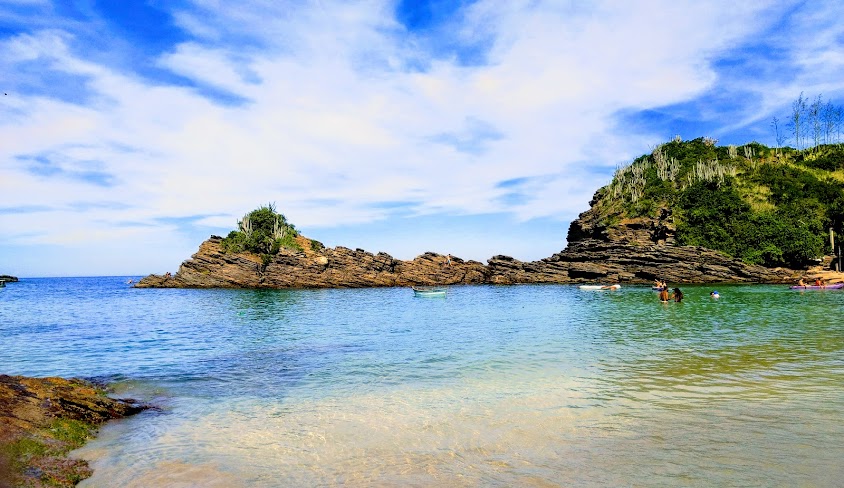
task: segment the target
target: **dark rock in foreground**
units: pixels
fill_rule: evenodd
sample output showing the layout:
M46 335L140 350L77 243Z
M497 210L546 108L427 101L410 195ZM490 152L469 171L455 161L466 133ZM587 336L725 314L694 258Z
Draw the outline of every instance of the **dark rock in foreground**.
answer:
M79 447L96 433L97 426L108 420L120 418L140 412L148 407L130 400L118 400L107 397L102 389L91 383L79 379L47 378L34 378L0 375L0 488L19 486L35 487L46 486L73 486L81 480L90 476L91 472L85 460L69 459L65 455L71 450Z

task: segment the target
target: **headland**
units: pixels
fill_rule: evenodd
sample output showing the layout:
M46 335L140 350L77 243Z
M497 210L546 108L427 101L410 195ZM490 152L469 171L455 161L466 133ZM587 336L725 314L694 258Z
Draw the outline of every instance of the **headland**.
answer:
M799 150L788 148L769 148L755 142L742 146L718 146L714 139L700 138L689 141L674 139L618 169L610 183L596 191L587 210L569 225L565 249L545 259L527 262L497 254L483 263L428 251L411 260L399 260L384 252L373 254L362 249L326 248L316 240L302 236L271 204L248 213L227 237L210 236L174 275L151 275L140 280L136 287L275 288L376 287L421 285L615 282L646 285L657 279L673 283L792 283L801 278L822 277L831 283L842 279L831 271L841 267L834 255L838 253L833 237L833 228L840 232L844 214L844 145L828 145Z

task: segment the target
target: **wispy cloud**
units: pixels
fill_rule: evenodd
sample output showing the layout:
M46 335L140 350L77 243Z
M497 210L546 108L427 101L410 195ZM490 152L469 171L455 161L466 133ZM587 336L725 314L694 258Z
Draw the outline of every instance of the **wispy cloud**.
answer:
M420 215L463 216L505 213L520 222L541 218L570 219L579 212L615 166L676 133L722 128L723 135L752 133L801 86L831 96L841 92L841 27L832 21L841 8L836 3L728 2L588 2L498 1L454 2L448 8L415 10L403 2L254 2L185 2L149 5L132 15L115 2L107 11L81 1L72 13L46 1L0 6L0 23L9 27L0 38L0 70L9 73L0 106L0 189L9 208L31 206L34 194L46 208L66 209L79 200L125 202L126 208L88 208L69 219L63 211L44 212L45 242L73 243L85 226L103 234L101 246L156 240L180 253L185 247L171 244L198 222L167 221L167 216L207 216L200 224L226 231L244 211L271 200L298 226L328 234L335 226ZM26 221L11 213L1 213L0 227L26 231ZM125 227L110 235L103 221L154 223L160 228ZM158 19L145 25L132 25L132 19Z
M0 207L0 214L28 214L35 213L48 212L54 210L52 207L40 205L20 205L22 206L7 207L9 206Z
M85 160L79 161L61 161L63 155L58 156L41 155L37 156L19 156L18 160L22 162L26 172L41 178L66 178L94 185L105 187L111 187L116 185L115 176L102 170L104 164L100 161Z
M467 117L464 122L463 126L458 130L451 132L444 132L434 135L429 138L431 142L444 144L453 148L457 151L477 155L485 153L490 143L502 139L505 135L497 130L493 125L478 119L471 117Z

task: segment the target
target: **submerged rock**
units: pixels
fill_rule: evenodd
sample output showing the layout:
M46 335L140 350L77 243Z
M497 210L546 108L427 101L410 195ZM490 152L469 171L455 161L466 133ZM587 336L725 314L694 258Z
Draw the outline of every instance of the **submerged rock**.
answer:
M106 421L135 414L150 407L132 400L109 399L102 388L84 380L56 378L34 378L0 375L0 488L19 486L35 487L44 486L73 486L81 480L90 476L91 471L85 460L67 458L67 452L79 447L95 435L97 427Z

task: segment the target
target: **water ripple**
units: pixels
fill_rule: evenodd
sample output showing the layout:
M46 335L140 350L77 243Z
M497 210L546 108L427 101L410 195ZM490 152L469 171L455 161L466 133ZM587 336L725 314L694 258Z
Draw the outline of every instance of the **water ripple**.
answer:
M844 292L798 293L775 286L719 286L720 300L710 300L707 287L684 287L686 301L661 305L649 288L625 287L616 292L585 293L573 286L453 286L444 300L416 300L408 289L316 290L146 290L128 288L121 278L24 280L0 292L0 333L5 340L0 372L40 376L55 375L107 378L115 382L117 394L156 401L162 410L107 426L101 437L80 452L94 463L96 475L83 486L567 486L833 486L841 477L844 394L844 329L839 324Z

